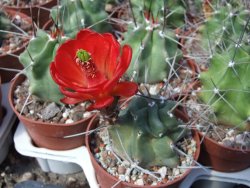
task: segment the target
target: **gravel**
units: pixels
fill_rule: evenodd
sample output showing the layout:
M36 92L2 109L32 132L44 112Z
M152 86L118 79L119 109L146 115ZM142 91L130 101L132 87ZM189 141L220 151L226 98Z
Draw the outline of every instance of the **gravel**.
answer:
M51 188L55 187L62 188L89 188L87 181L83 172L76 173L72 174L63 175L59 174L44 172L41 169L35 158L27 157L28 156L23 156L16 152L13 144L11 147L8 155L4 162L0 166L0 188L10 188L15 186L15 188L23 188L21 187L30 188L35 188L39 186L46 188L52 187Z

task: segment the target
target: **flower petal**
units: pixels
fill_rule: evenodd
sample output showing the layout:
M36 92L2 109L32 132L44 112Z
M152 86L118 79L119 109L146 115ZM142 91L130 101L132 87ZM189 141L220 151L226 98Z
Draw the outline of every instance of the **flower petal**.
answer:
M116 39L115 40L114 36L108 33L103 34L103 35L105 39L110 45L110 47L108 55L105 66L105 71L108 78L108 79L112 79L113 75L115 74L115 70L117 66L120 56L120 45Z
M138 89L138 85L136 83L130 82L121 82L119 83L115 86L115 87L112 92L113 95L116 96L128 97L132 96L137 93Z

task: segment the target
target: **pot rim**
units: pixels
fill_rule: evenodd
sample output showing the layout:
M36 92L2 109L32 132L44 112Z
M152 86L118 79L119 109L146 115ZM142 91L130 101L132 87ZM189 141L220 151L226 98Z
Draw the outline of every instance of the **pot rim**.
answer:
M245 152L249 153L247 152L250 152L250 148L249 150L240 150L242 149L228 147L220 144L216 141L207 136L202 134L202 131L201 133L198 129L197 131L200 136L201 137L205 139L211 143L218 146L219 147L232 151L243 152L243 153Z

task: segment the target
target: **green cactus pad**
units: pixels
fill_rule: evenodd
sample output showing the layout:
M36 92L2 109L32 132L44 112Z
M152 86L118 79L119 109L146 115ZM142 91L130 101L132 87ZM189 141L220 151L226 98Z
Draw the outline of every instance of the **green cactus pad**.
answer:
M66 38L60 40L56 39L52 39L48 34L41 30L38 30L36 37L31 40L26 50L20 55L19 59L25 68L25 74L28 78L30 84L29 89L30 93L38 97L42 100L47 101L53 101L60 104L60 99L64 97L59 90L58 86L53 80L50 74L50 64L53 60L55 56L56 51L58 47Z
M58 26L58 27L62 29L66 37L74 38L79 30L91 26L91 30L92 29L98 32L107 32L111 31L111 27L105 20L107 19L108 15L105 11L105 3L104 1L92 0L66 0L62 1L60 6L56 7L54 7L51 11L51 16L54 21Z
M173 101L150 100L142 97L134 97L126 109L120 112L117 123L109 128L109 134L111 138L114 151L122 158L126 160L131 159L143 167L148 167L156 165L163 165L171 167L176 167L179 161L176 153L172 150L171 145L181 139L186 134L186 130L177 126L182 124L182 122L176 119L170 111L177 104Z

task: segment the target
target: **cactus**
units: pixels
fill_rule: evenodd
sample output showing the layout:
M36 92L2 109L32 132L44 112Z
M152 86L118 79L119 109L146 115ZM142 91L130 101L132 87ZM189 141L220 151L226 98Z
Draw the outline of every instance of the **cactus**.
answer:
M206 14L207 21L200 31L202 31L201 40L206 43L207 37L203 35L205 31L209 36L209 47L212 51L208 71L201 73L200 77L202 85L202 90L199 96L202 101L212 108L218 122L232 127L236 127L240 130L249 130L250 128L249 122L250 113L249 109L250 103L248 99L250 96L250 86L249 81L250 77L248 71L249 69L250 53L248 33L249 33L249 11L237 1L233 1L230 3L217 2L217 4L220 8L211 14ZM209 4L210 7L214 5Z
M104 20L108 18L108 14L104 11L105 5L103 1L91 0L70 0L72 1L64 0L66 1L62 1L60 6L56 7L54 7L51 11L51 16L59 28L64 32L65 36L72 38L74 38L79 30L93 25L92 29L98 32L106 32L111 31L111 26Z
M172 108L177 104L173 101L154 101L141 97L134 97L126 109L120 112L116 124L109 128L109 134L111 138L114 151L122 158L129 161L128 157L143 167L149 167L155 165L165 165L171 167L176 167L178 164L178 155L172 150L171 145L181 139L186 133L185 129L177 127L183 123L176 119L171 112Z
M11 22L3 11L0 11L0 30L4 31L8 31L9 30L11 26ZM4 33L0 31L0 45L2 41L5 37L6 33Z
M200 35L202 49L203 47L205 52L209 52L213 54L215 50L223 50L227 48L234 42L239 38L239 36L245 25L245 23L250 12L243 4L238 1L231 1L230 4L222 1L210 1L206 0L204 6L208 9L205 13L205 22L199 27L198 31ZM249 27L248 30L249 32Z
M215 114L217 121L224 124L232 127L236 127L240 130L249 130L250 128L249 122L250 112L250 100L249 102L250 94L250 81L249 83L250 76L249 72L250 68L250 51L249 47L243 44L244 45L233 45L227 49L223 52L214 54L212 60L211 58L210 66L207 72L201 72L201 82L203 86L200 95L201 100L212 108Z
M54 83L50 74L49 67L55 56L56 51L58 47L66 38L55 39L51 38L48 34L41 30L38 30L36 37L31 40L26 50L20 55L19 59L25 68L25 74L29 81L30 86L29 87L29 92L44 101L53 101L59 104L60 100L63 96L59 90L58 85Z
M181 56L181 52L178 48L178 44L174 29L178 26L184 24L184 15L185 11L180 11L183 7L179 5L175 5L172 1L165 4L165 10L161 8L164 7L164 1L158 1L153 3L152 6L149 5L151 1L147 0L143 1L132 1L132 9L135 14L135 18L136 22L128 25L128 30L123 36L125 40L121 43L128 44L133 48L133 53L132 62L127 72L130 77L136 72L135 81L140 82L153 83L160 82L167 77L167 76L172 65L179 60ZM175 13L178 13L178 17L174 17ZM166 15L170 15L169 18L164 19L164 17L169 17ZM170 20L175 19L175 23ZM181 20L179 14L181 12ZM181 22L181 24L174 24ZM165 12L168 10L170 12Z

